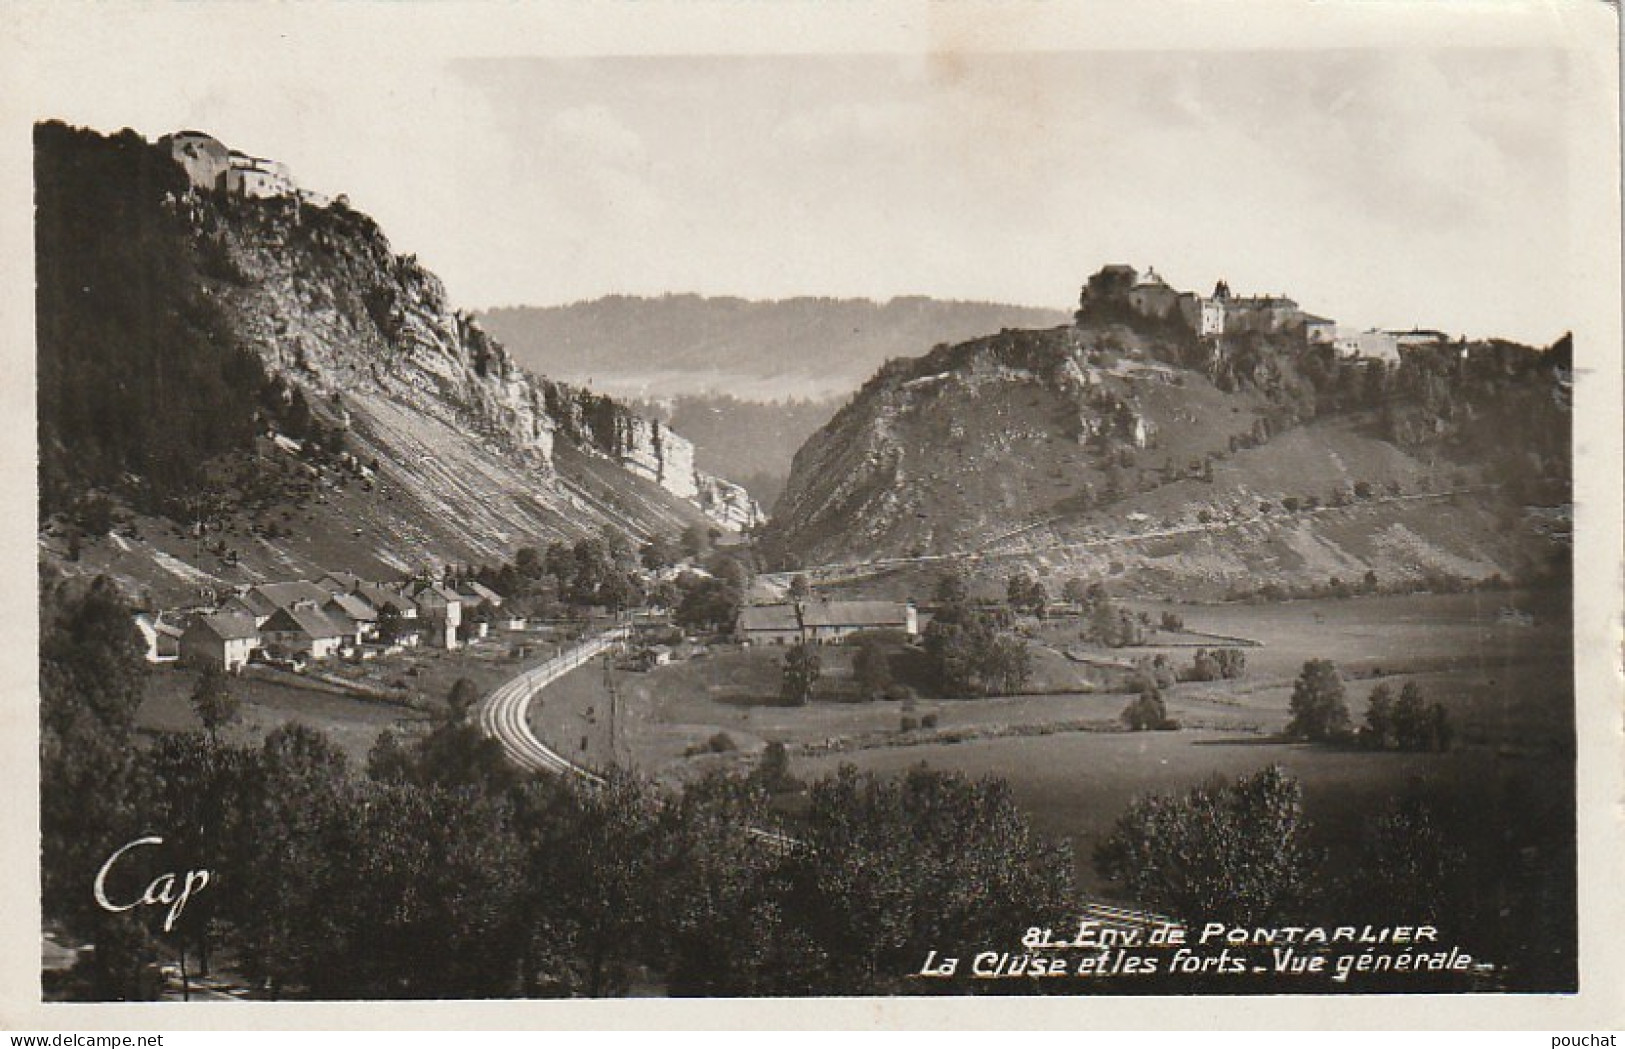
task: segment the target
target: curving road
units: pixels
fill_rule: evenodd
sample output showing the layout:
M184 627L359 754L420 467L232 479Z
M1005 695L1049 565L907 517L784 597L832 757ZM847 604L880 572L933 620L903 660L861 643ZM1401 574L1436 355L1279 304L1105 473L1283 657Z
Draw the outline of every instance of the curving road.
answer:
M499 741L510 760L526 770L567 776L598 787L606 783L603 777L570 761L547 746L530 727L527 714L531 699L544 688L567 673L585 664L631 636L629 627L617 627L585 640L543 664L524 672L497 688L483 700L477 713L482 732ZM746 827L745 832L771 849L786 851L798 847L800 842L780 832L758 827Z
M630 636L629 627L617 627L587 639L540 665L524 672L498 687L483 700L478 712L478 723L485 734L498 740L511 761L527 770L569 776L597 785L604 784L601 776L568 760L544 744L528 725L527 713L531 699L542 689L567 673L583 665Z

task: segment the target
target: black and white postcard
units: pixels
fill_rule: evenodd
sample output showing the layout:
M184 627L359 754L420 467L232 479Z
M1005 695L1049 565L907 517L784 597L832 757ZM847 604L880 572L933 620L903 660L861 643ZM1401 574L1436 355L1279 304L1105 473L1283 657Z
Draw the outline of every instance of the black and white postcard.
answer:
M1197 1004L1210 1025L1308 1007L1349 1026L1620 1024L1620 450L1618 8L1580 2L1488 6L1403 4L356 5L20 7L4 48L9 369L8 783L6 926L17 984L0 1013L22 1025L273 1026L304 1015L354 1026L661 1022L672 999L712 999L757 1024L1172 1024Z

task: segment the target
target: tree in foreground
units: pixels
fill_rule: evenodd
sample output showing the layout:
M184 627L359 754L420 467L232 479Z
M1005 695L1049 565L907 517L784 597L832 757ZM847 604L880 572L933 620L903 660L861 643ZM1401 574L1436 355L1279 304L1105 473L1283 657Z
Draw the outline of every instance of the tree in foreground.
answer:
M810 701L814 686L821 676L821 663L818 655L805 642L798 642L787 653L783 663L781 689L781 696L787 705L803 706Z
M1295 683L1290 705L1292 717L1286 729L1288 737L1316 742L1335 741L1347 735L1350 722L1343 682L1335 664L1331 660L1317 659L1307 661Z
M1392 691L1387 683L1378 683L1369 695L1364 722L1358 733L1361 745L1368 749L1384 750L1393 748L1397 743L1394 718L1394 699Z
M785 931L762 991L778 994L888 994L919 989L908 979L926 953L942 944L1015 945L1023 929L1065 916L1072 901L1072 862L1068 846L1035 835L1004 782L916 768L903 775L881 778L846 767L812 786L803 847L787 859L775 903Z
M1146 906L1185 920L1253 924L1292 919L1302 904L1312 862L1305 840L1301 785L1278 766L1271 766L1231 784L1219 778L1182 796L1154 795L1138 798L1117 822L1112 834L1096 849L1095 864L1101 874L1121 884L1129 896Z
M240 702L231 690L228 678L219 664L211 662L205 665L194 687L191 697L191 705L212 741L218 742L220 729L236 721L240 712Z
M1449 926L1460 913L1465 895L1460 880L1466 869L1465 853L1453 842L1427 802L1415 795L1397 798L1381 813L1368 819L1361 839L1362 851L1346 882L1344 906L1348 914L1380 921L1385 916L1404 915L1408 921Z
M893 681L888 654L881 643L870 641L861 645L854 657L853 666L855 676L860 688L868 698L877 698L881 696Z

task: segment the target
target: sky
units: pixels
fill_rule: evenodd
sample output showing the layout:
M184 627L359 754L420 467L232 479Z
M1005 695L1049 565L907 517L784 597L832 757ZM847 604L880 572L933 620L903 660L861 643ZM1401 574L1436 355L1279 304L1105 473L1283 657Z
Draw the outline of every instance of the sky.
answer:
M1206 292L1222 278L1238 293L1283 293L1347 326L1422 327L1547 343L1571 326L1571 58L1559 47L1555 48L1086 49L1013 53L959 48L898 53L645 55L627 57L371 52L335 63L330 49L252 63L200 49L178 73L74 93L71 103L41 114L110 131L128 125L151 137L186 126L212 132L236 149L285 161L305 187L338 195L377 218L398 252L414 254L445 279L453 301L466 308L559 304L615 293L691 292L749 297L926 295L1071 309L1086 276L1108 262L1153 266L1174 286Z

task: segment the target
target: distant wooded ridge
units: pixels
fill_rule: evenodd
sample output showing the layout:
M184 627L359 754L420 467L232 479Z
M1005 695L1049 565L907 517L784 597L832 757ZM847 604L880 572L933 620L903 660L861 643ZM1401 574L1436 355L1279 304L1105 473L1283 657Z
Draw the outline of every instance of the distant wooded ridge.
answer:
M480 321L528 369L551 377L590 384L606 392L651 397L724 392L745 400L768 401L794 397L819 399L852 393L888 358L920 355L942 342L957 342L1008 327L1047 327L1069 322L1067 311L981 302L950 301L906 295L881 302L859 298L803 297L764 301L682 294L653 297L615 295L554 307L509 306L480 312Z

